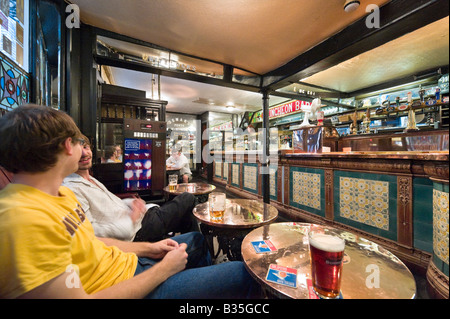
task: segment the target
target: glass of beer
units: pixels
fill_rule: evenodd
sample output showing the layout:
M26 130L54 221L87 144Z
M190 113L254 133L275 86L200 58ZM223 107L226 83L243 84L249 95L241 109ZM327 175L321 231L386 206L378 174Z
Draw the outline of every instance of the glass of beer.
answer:
M341 238L334 232L328 229L319 228L317 229L311 229L308 236L310 249L311 271L313 289L320 298L329 299L335 299L339 298L342 273L342 269L345 244L345 240Z
M225 209L226 209L226 194L224 193L217 192L213 192L209 194L209 207L210 217L211 221L218 222L219 222L223 221Z
M177 187L178 175L169 175L169 191L172 192L176 191Z

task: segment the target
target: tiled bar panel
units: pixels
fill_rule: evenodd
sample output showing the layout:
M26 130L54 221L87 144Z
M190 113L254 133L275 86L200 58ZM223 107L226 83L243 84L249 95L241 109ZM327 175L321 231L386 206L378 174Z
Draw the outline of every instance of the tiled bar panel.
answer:
M448 297L449 251L449 183L448 152L429 153L425 152L375 152L362 154L355 153L303 154L280 154L277 165L270 166L270 202L277 207L282 215L287 216L290 220L325 224L350 230L381 244L408 263L428 270L428 277L432 282L434 277L439 277L439 283L432 286L440 285L443 277L443 287L433 287L441 290L446 288ZM225 184L227 189L242 197L262 199L262 175L260 163L248 162L247 156L240 155L232 157L227 156L227 162L215 161L214 166L214 181Z

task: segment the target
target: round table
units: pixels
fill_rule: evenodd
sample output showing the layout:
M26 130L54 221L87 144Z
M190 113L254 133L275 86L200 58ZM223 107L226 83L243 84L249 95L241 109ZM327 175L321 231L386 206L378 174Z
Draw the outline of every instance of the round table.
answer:
M217 236L219 247L216 257L221 250L226 254L230 260L241 260L241 244L244 237L253 229L274 222L278 216L278 210L273 206L258 200L238 199L227 199L223 222L215 222L210 219L208 202L203 203L196 206L193 211L194 216L201 222L201 229L207 240L212 254L214 254L214 250L212 237Z
M163 190L167 197L172 196L176 196L186 192L190 193L194 195L198 198L199 202L203 202L207 201L207 195L215 190L216 188L215 186L210 184L204 183L182 183L177 185L176 190L171 192L169 186L164 187Z
M275 223L252 230L242 241L242 257L247 269L269 294L279 298L287 298L300 299L317 298L311 287L311 275L308 236L309 230L312 226L316 228L332 228L318 225L302 223ZM341 291L343 299L411 299L415 297L416 291L415 279L407 267L392 253L375 243L350 232L334 228L346 242L341 287ZM270 264L297 269L297 287L293 288L267 281L266 278ZM268 240L274 245L276 250L268 253L256 253L251 242Z
M175 191L170 191L169 186L164 187L163 191L169 194L178 195L179 195L185 192L188 192L194 195L203 195L208 194L215 190L216 188L215 186L210 184L204 183L180 183L179 185L178 183Z

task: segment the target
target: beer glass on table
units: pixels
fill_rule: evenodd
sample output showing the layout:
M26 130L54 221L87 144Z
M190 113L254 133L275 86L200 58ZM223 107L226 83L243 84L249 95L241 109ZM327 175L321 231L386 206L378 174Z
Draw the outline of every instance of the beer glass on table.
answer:
M226 209L226 194L224 193L217 192L213 192L209 194L209 207L210 217L211 221L218 222L219 222L223 221L225 209Z
M169 175L169 191L172 192L176 191L177 187L178 175Z
M311 228L308 236L309 240L311 265L311 272L313 289L320 298L329 299L336 299L340 297L340 289L342 274L342 269L345 245L345 240L341 238L335 233L332 230L320 228L315 229Z

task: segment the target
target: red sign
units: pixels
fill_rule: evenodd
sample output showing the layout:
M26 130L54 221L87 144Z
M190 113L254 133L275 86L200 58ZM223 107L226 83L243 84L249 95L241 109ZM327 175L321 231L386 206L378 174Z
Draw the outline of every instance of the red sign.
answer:
M269 118L275 118L283 116L290 114L293 114L301 111L302 107L311 105L311 103L309 102L297 100L291 102L274 107L269 109Z
M231 130L233 129L233 125L231 120L230 122L223 123L223 124L212 127L210 130L215 131L222 131Z

